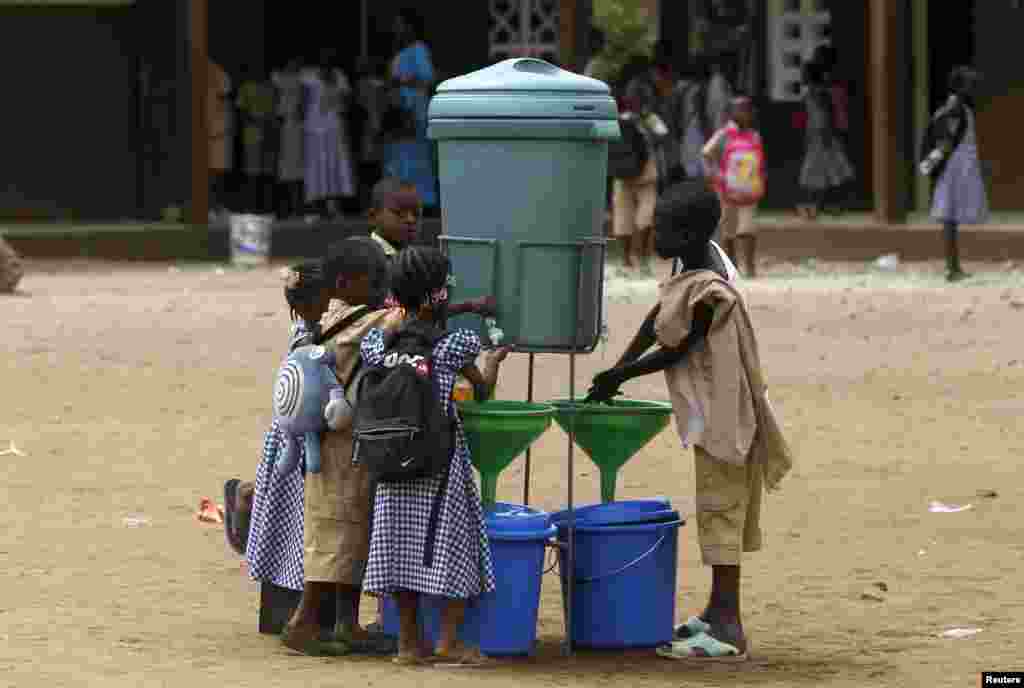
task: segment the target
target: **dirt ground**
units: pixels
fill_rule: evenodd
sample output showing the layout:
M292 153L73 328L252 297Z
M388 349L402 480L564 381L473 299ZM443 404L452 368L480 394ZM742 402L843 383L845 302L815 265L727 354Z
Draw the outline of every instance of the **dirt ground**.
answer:
M770 265L763 278L745 284L773 397L798 458L798 467L766 505L767 549L744 564L745 618L753 643L754 660L741 667L696 667L665 661L648 652L579 654L571 660L560 657L561 609L557 578L545 580L536 659L507 662L484 673L399 669L380 659L308 659L284 652L277 639L256 633L257 593L226 546L220 527L200 524L193 515L202 496L218 497L226 477L253 476L269 414L272 375L286 342L287 317L275 268L244 271L203 266L141 266L31 264L20 296L0 298L3 346L0 453L13 441L20 453L0 454L2 500L0 528L0 684L14 686L399 686L597 686L624 679L632 688L682 686L974 686L980 670L1021 669L1024 547L1021 532L1023 434L1015 428L1024 409L1024 273L1010 265L974 265L976 280L950 288L941 281L937 265L905 265L887 273L856 265ZM620 474L620 497L666 496L687 512L692 508L692 460L670 428L641 452ZM651 303L653 282L628 285L611 283L611 339L598 353L578 359L578 388L615 359ZM565 437L555 426L534 446L533 502L552 509L564 504ZM709 573L699 566L695 527L682 529L677 617L697 612L708 594ZM538 356L536 397L566 395L568 360L559 356ZM504 368L499 396L524 399L526 357L512 355ZM577 453L577 499L598 500L597 471ZM498 498L521 500L522 460L502 475ZM660 375L628 383L632 397L666 399ZM932 500L973 507L960 513L929 513ZM941 633L956 626L984 629L970 638L941 638Z

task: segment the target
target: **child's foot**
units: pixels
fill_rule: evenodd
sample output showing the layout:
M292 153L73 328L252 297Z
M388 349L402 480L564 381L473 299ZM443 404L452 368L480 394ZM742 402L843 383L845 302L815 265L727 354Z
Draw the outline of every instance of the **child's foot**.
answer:
M341 642L336 639L328 640L321 639L321 628L317 625L312 626L286 626L281 635L282 643L290 649L305 655L319 657L344 656L350 653L350 649L346 643Z
M347 645L353 653L375 655L394 655L398 650L398 642L396 638L386 635L382 632L372 632L359 627L347 628L339 624L335 630L334 639Z

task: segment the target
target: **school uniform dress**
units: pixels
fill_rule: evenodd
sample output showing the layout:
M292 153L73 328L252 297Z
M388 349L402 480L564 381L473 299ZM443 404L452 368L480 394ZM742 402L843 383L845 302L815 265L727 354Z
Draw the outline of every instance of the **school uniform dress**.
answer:
M457 438L446 491L442 499L436 533L432 567L423 566L431 507L442 480L435 477L400 483L380 483L377 488L367 575L364 581L364 590L375 595L406 591L464 599L491 591L496 587L482 504L474 479L467 442L452 395L458 371L474 361L480 350L480 339L469 330L459 330L445 336L435 347L433 354L433 376L445 411L455 417ZM361 350L365 365L382 366L385 352L384 332L374 329L363 339Z
M303 84L308 90L305 124L305 195L308 202L326 199L355 196L356 187L350 150L339 101L351 91L344 73L336 70L334 86L328 84L320 78L319 72L309 71L303 78Z
M257 470L256 483L246 554L250 577L254 580L269 582L281 587L298 591L304 590L304 559L304 479L305 453L304 442L298 441L299 457L296 467L283 474L274 467L284 447L285 437L276 420L265 434L261 459ZM289 351L312 342L312 332L301 319L293 328L289 343Z
M841 186L854 178L855 174L852 166L834 129L830 104L832 95L825 87L813 86L805 98L807 116L806 149L799 179L800 186L811 191L820 191Z
M299 114L302 95L302 83L298 74L277 72L271 78L277 90L277 114L281 121L277 171L278 179L282 182L298 182L303 180L305 174L304 159L304 133L303 122Z
M965 129L962 139L951 155L935 186L931 212L932 219L940 223L971 224L982 224L988 221L989 207L978 154L975 119L973 109L964 105L965 121Z

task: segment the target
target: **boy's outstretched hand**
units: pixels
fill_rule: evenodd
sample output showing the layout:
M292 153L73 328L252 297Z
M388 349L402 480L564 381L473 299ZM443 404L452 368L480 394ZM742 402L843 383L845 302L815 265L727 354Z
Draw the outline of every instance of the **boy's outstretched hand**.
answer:
M620 369L613 368L600 373L593 378L592 385L583 403L600 403L609 401L615 396L621 394L619 388L624 381Z

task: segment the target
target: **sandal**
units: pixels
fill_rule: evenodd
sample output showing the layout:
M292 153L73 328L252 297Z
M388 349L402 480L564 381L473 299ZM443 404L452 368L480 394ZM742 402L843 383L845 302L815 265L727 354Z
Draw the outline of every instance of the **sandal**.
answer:
M435 667L447 669L452 668L479 668L493 665L494 661L490 658L482 654L478 648L461 648L454 653L442 655L434 654L426 660Z
M397 655L392 658L392 663L399 666L405 666L409 667L414 666L419 666L425 664L425 660L417 655L414 654L410 655Z
M658 648L656 653L663 658L700 663L738 663L747 661L750 657L748 652L740 652L735 646L718 640L707 633L703 632L687 640L674 642L669 645Z
M685 623L680 625L675 629L674 636L677 640L687 640L710 630L711 626L698 616L692 616L687 619Z

